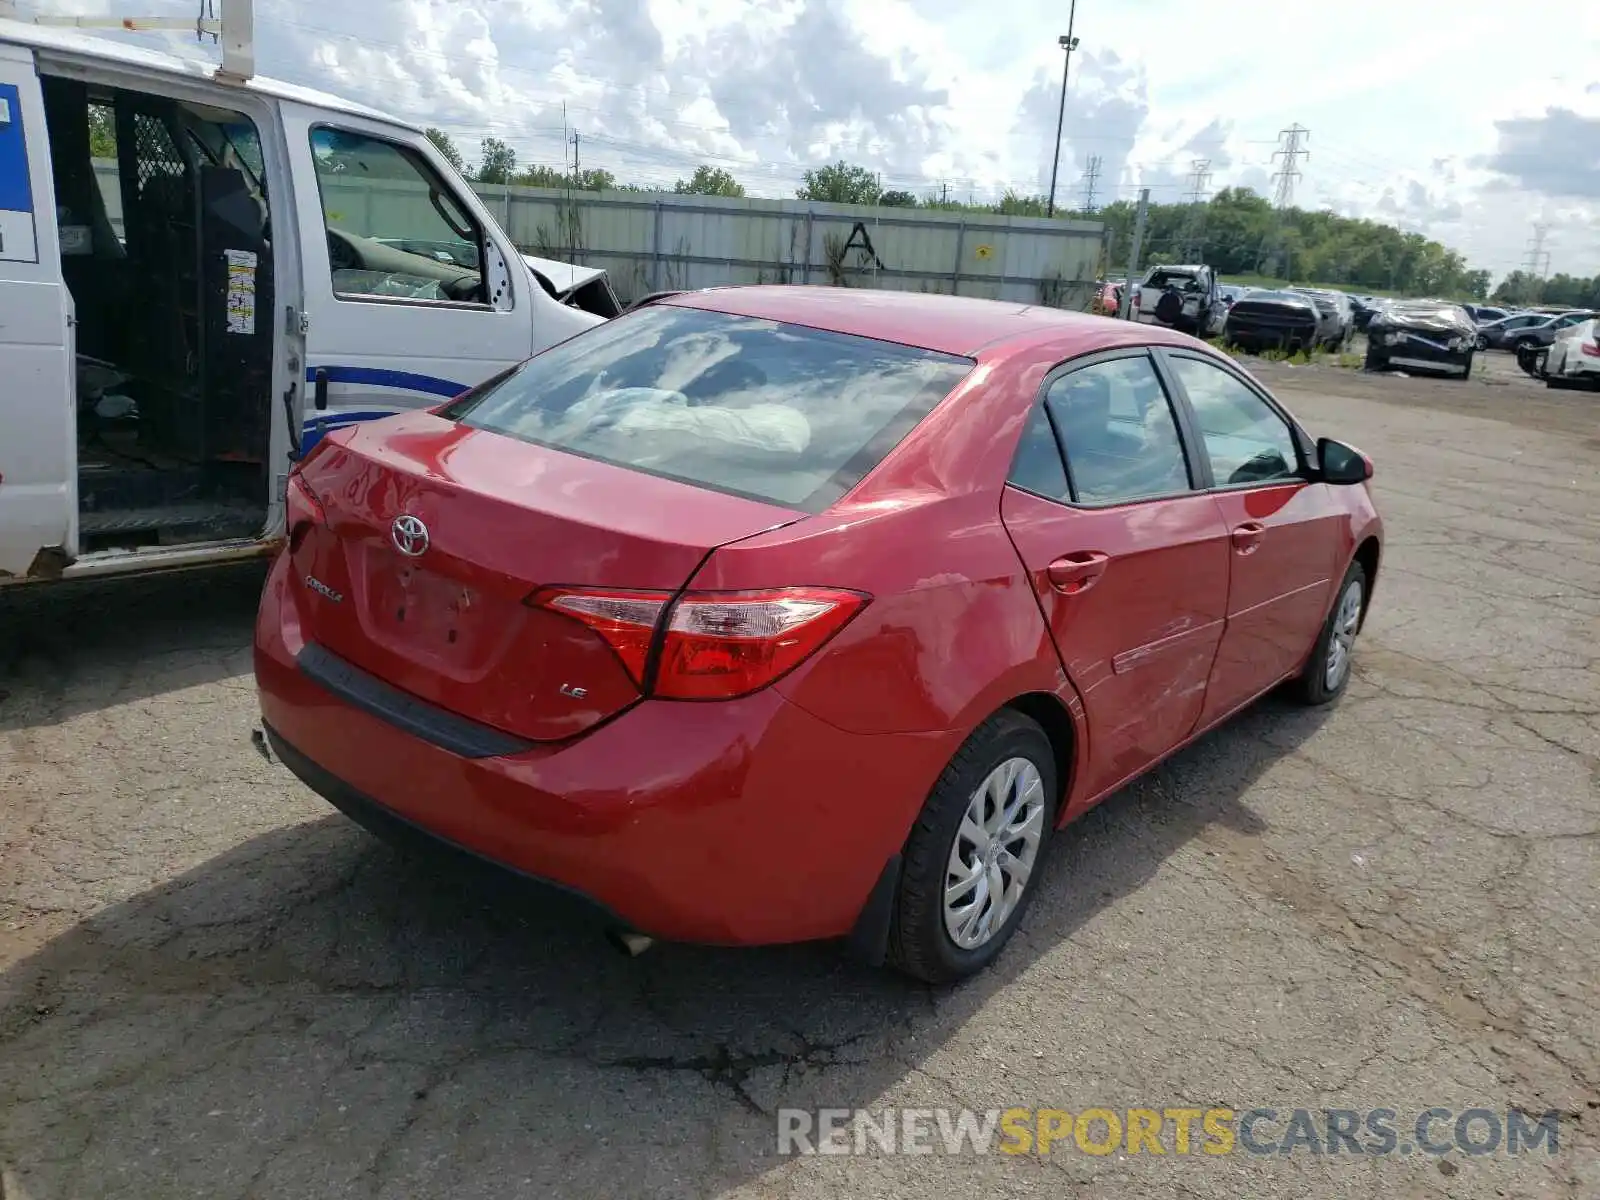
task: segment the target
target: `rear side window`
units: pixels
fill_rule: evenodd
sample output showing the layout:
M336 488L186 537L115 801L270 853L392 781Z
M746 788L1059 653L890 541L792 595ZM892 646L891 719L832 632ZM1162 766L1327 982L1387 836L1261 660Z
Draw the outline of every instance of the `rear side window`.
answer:
M443 414L467 425L619 465L808 512L821 512L862 479L974 366L973 360L861 337L665 304L642 309L590 330L533 358L502 382L447 408Z

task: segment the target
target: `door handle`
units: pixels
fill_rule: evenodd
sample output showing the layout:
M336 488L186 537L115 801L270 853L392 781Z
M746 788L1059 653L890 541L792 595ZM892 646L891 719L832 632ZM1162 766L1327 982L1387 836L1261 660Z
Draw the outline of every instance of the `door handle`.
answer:
M326 368L317 368L313 377L313 400L315 409L319 411L326 410L328 402L328 372Z
M1109 556L1101 552L1081 551L1062 556L1051 562L1047 568L1046 573L1052 587L1064 595L1077 595L1094 585L1104 573L1109 563Z
M1252 553L1259 545L1266 530L1265 525L1257 522L1247 522L1234 528L1231 534L1232 543L1236 552L1242 555Z

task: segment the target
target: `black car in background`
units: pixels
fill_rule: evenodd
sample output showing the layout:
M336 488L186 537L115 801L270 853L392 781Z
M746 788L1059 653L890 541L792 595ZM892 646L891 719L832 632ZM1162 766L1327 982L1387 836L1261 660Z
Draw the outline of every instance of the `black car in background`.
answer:
M1560 333L1574 325L1593 319L1599 314L1592 310L1572 310L1557 316L1547 316L1546 320L1526 326L1506 339L1505 347L1515 352L1527 347L1550 347Z
M1464 379L1470 376L1478 329L1462 306L1439 301L1395 300L1372 318L1367 331L1368 343L1365 364L1366 370L1375 371L1398 367L1444 373Z
M1476 345L1479 350L1498 349L1513 349L1520 335L1536 327L1547 323L1552 319L1549 314L1524 312L1511 314L1499 320L1480 325L1477 330Z
M1510 315L1509 310L1491 306L1465 304L1460 305L1474 321L1477 325L1482 326L1505 318Z
M1252 290L1234 302L1229 309L1223 331L1223 344L1251 350L1278 349L1292 351L1313 349L1320 340L1319 328L1324 320L1312 296L1286 291Z

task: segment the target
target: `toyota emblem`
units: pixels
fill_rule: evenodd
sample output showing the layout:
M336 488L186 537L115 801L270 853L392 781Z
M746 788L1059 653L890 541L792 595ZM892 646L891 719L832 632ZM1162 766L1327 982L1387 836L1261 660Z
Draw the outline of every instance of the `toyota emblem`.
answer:
M418 518L408 514L404 514L394 519L391 528L391 539L396 549L402 554L409 557L419 557L427 550L430 541L427 526Z

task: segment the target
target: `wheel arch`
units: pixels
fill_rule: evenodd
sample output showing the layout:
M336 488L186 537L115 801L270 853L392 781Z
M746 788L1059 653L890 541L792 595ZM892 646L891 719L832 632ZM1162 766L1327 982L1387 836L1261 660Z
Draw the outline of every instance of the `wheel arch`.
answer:
M1358 545L1351 560L1358 563L1363 567L1366 578L1362 607L1361 624L1358 629L1363 627L1370 608L1371 601L1377 578L1381 559L1381 544L1378 536L1369 534Z
M1069 806L1066 800L1073 794L1073 771L1081 760L1079 754L1080 734L1073 715L1057 695L1043 692L1029 692L1015 697L1002 707L1026 716L1040 726L1051 744L1057 776L1058 804L1055 816L1058 827Z

